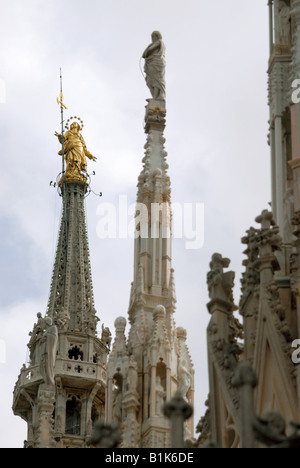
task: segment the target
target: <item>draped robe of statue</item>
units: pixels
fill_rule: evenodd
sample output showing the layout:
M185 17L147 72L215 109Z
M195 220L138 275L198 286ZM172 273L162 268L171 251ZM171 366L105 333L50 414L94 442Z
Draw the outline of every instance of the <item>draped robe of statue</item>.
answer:
M291 28L291 10L289 6L287 6L285 2L281 1L279 3L279 21L280 39L280 43L284 45L286 45L290 43Z
M146 49L143 54L143 58L145 59L145 64L144 69L146 76L146 83L150 90L152 95L153 99L164 100L166 96L165 85L165 46L162 40L161 32L155 31L152 34L152 42Z
M52 325L52 321L49 317L46 321L47 327L41 340L41 354L40 371L45 384L50 385L55 385L54 372L56 357L58 346L58 330L56 325Z
M86 156L90 159L95 161L96 159L87 149L85 142L80 132L80 126L77 122L73 122L70 127L70 130L67 131L64 136L64 151L66 163L66 169L65 178L70 180L75 179L81 180L82 176L81 171L87 171L87 165ZM60 134L56 134L61 144L62 142L62 137ZM62 154L62 150L60 150L58 154Z

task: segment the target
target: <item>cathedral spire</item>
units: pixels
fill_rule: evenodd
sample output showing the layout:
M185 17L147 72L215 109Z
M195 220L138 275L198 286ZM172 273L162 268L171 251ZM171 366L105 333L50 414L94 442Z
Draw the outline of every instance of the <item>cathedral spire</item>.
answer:
M145 61L146 82L152 97L147 99L145 118L145 132L147 136L142 170L138 178L136 213L136 231L134 253L134 274L128 311L130 327L127 344L127 349L123 351L122 367L114 354L109 357L108 378L110 383L117 375L122 384L115 396L111 396L107 420L121 423L123 434L122 447L169 447L169 421L163 416L162 404L180 390L184 398L193 403L193 366L181 330L176 329L174 315L176 302L174 270L172 266L171 186L167 171L168 167L164 133L166 122L165 49L161 34L156 30L152 35L152 41L143 54ZM186 437L193 435L193 423L191 419L186 425ZM133 368L136 368L137 378L132 383ZM134 431L130 432L127 423L129 417ZM118 407L118 420L111 410ZM130 399L126 389L131 388ZM131 372L128 362L129 355L131 362ZM116 330L116 345L119 338Z
M82 119L72 116L66 123L66 133L56 134L62 146L59 153L65 161L66 165L58 183L59 191L62 197L62 213L47 310L45 318L40 313L31 333L28 345L30 353L30 363L22 367L14 392L13 411L27 421L28 427L27 447L85 447L88 439L91 435L93 423L105 415L106 364L110 343L110 331L102 326L102 337L97 337L97 318L94 303L90 258L84 204L84 199L88 190L87 157L95 162L96 158L88 151L81 133L83 126ZM61 91L59 102L62 112L64 107Z

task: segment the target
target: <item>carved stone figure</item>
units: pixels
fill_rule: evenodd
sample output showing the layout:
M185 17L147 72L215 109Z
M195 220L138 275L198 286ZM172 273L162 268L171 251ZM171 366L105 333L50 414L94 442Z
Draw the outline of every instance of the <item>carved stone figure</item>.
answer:
M87 170L87 166L86 157L96 162L96 158L88 151L84 140L80 132L81 128L78 122L73 122L70 127L70 130L67 131L64 136L64 151L66 163L66 169L65 176L66 180L83 180L83 175L80 173ZM58 138L61 144L62 142L62 135L56 132L55 134ZM60 150L58 154L62 154L62 150Z
M138 376L137 369L137 364L133 356L134 355L131 355L129 365L127 377L128 391L135 392L137 391Z
M102 324L102 331L101 340L109 349L111 344L112 339L112 335L109 328L108 327L104 327L104 324Z
M290 7L283 1L279 1L279 26L280 44L284 45L288 45L290 43L291 27L290 19L291 17Z
M292 227L292 223L291 223L294 213L294 203L293 190L290 186L286 191L284 198L284 215L283 236L283 242L287 244L291 244L295 238L293 234Z
M147 47L142 56L145 60L145 64L144 68L146 75L146 82L151 92L153 99L164 100L166 96L165 87L165 46L162 40L162 34L158 31L154 31L151 36L152 38L152 43Z
M58 330L56 325L52 325L52 319L48 317L45 320L45 331L41 340L40 347L41 345L41 353L40 371L44 381L48 385L55 385L54 374L54 370L58 345Z
M164 403L164 399L166 395L166 393L161 383L161 380L159 376L157 376L156 379L156 415L158 415L158 416L162 414L162 410Z
M59 314L57 321L58 326L62 331L66 331L68 328L69 323L70 319L70 316L67 310L63 308L62 308Z
M235 274L231 271L224 273L223 269L228 267L230 263L230 259L221 257L223 256L217 252L212 255L212 259L210 263L210 270L207 275L207 281L209 293L210 300L221 299L226 301L232 304L234 308L232 289L234 285L234 280Z
M187 369L185 360L180 363L179 370L179 385L178 390L179 392L186 401L188 401L187 396L187 394L191 386L191 378L190 374Z
M121 423L122 419L122 392L120 388L116 387L115 387L113 391L113 408L112 413L113 421L117 423Z
M43 320L42 315L39 311L39 313L37 313L37 322L34 324L33 331L29 333L30 339L28 346L30 348L33 343L33 342L37 340L41 337L43 333L44 323L44 318Z

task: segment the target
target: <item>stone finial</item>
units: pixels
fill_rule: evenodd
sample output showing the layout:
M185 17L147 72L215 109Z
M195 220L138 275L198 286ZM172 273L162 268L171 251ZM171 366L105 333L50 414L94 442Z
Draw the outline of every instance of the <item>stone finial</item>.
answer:
M166 316L166 310L164 306L162 305L157 305L153 311L153 318L155 322L158 322L160 320L165 320Z
M275 224L273 220L273 214L267 210L263 210L261 214L255 218L255 221L260 224L261 224L262 229L268 229L273 225Z
M193 413L193 408L192 410L191 404L190 406L178 391L171 400L164 405L164 415L169 418L171 418L174 416L180 416L182 419L184 421L191 417Z
M177 327L176 330L176 335L179 340L186 341L187 337L187 333L186 329L185 329L182 327Z
M245 266L245 270L242 275L241 283L241 287L242 293L240 300L240 311L243 316L243 308L246 303L250 293L253 292L260 282L259 266L257 261L259 253L259 230L254 228L255 227L251 227L246 231L246 235L241 239L242 244L246 244L247 246L243 253L248 257L242 261L244 266Z
M193 413L193 409L182 396L180 393L176 393L174 397L168 402L164 405L163 409L164 415L170 419L171 425L171 442L172 448L184 448L184 421L191 417Z
M261 228L258 232L258 238L259 254L260 258L265 257L269 257L275 251L280 249L280 245L282 240L279 234L279 228L275 224L273 218L273 214L267 210L263 210L261 215L257 216L255 220L256 222L261 224Z
M221 257L223 256L218 253L214 253L211 260L210 265L210 270L207 275L207 281L209 292L209 296L211 301L220 300L227 303L231 305L231 310L235 309L234 308L232 289L234 285L234 281L235 273L231 271L224 273L223 269L228 267L230 263L230 259Z
M125 331L126 325L127 323L125 318L121 316L115 320L114 324L116 331L117 332L124 333Z
M240 362L236 369L234 376L232 381L233 385L239 388L245 385L249 385L253 388L255 388L257 384L257 378L255 373L251 365L247 362Z
M119 428L117 424L113 423L109 425L104 424L104 422L97 422L94 427L92 435L88 442L88 445L93 446L97 448L113 448L117 447L121 439L121 434Z

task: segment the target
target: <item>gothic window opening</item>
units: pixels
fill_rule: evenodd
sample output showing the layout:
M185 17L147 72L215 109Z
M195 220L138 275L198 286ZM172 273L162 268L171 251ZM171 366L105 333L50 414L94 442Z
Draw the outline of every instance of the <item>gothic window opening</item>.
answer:
M104 409L98 404L94 404L92 405L91 416L92 425L93 427L95 423L100 420L103 415L101 410Z
M160 378L160 382L164 390L166 390L166 365L162 360L157 364L156 371L156 376Z
M66 434L75 435L80 435L81 431L81 404L79 400L74 396L69 400L67 401L66 408Z
M162 360L157 364L156 371L155 396L155 414L158 416L162 415L162 408L166 400L166 367L165 362L164 364Z
M75 345L74 347L69 350L68 355L69 359L78 360L84 361L83 360L83 353L81 349Z

